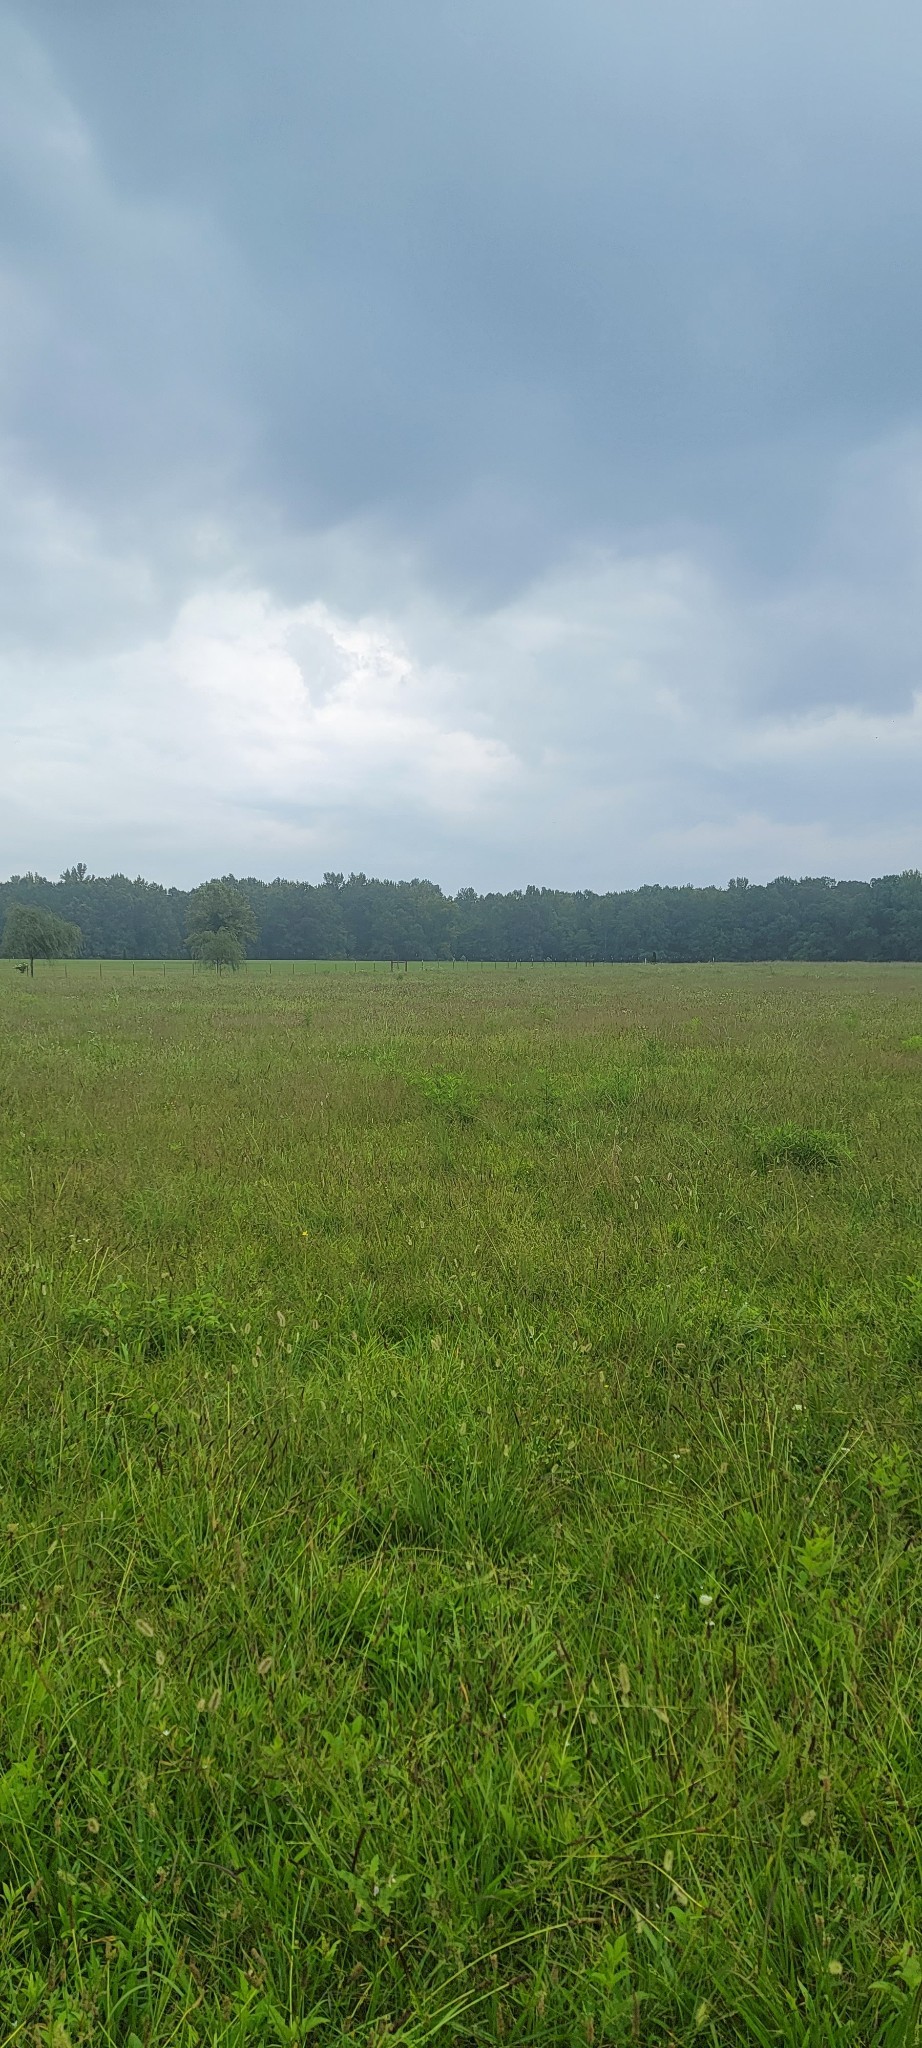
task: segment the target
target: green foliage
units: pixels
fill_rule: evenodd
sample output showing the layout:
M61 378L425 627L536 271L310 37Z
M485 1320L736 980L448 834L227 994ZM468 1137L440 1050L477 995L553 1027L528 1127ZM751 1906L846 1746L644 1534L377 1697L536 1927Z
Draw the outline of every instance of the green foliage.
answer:
M211 881L193 892L188 906L186 946L193 955L218 966L239 966L244 958L246 943L255 941L259 931L251 906L240 890L224 881Z
M63 1303L61 1314L61 1337L70 1354L77 1346L125 1351L144 1359L192 1346L213 1348L220 1339L234 1335L230 1313L212 1293L200 1290L190 1294L158 1292L149 1297L122 1280L85 1297Z
M830 1173L838 1171L849 1157L848 1147L840 1136L835 1133L785 1122L766 1131L759 1142L756 1155L758 1164L764 1169L787 1165L810 1173Z
M922 1986L917 1645L922 1624L918 1071L901 1053L922 996L915 969L650 970L267 970L242 976L95 964L0 986L0 2036L65 2048L460 2044L460 2048L689 2043L904 2048L917 2038ZM815 1133L848 1133L848 1171L754 1166L752 1133Z
M213 965L220 971L226 967L235 971L241 967L245 958L244 945L234 931L225 927L215 931L207 930L200 934L196 946L197 955L204 963Z
M594 1086L593 1093L600 1109L616 1114L628 1108L642 1092L643 1083L641 1075L636 1069L624 1068L611 1070Z
M446 1119L462 1124L470 1124L474 1121L475 1107L470 1085L465 1077L450 1073L443 1073L423 1077L420 1084L423 1095L432 1108Z
M922 873L912 870L866 882L781 877L761 887L737 878L725 888L652 887L602 894L531 887L506 893L462 889L452 898L427 879L392 882L359 874L326 873L321 884L225 877L190 893L119 875L98 878L78 862L54 882L32 872L0 884L0 915L14 902L30 903L80 922L88 954L132 958L182 956L189 917L217 930L246 906L259 931L239 929L240 942L264 959L341 959L392 962L577 962L583 965L607 961L922 960Z
M80 928L41 908L18 904L11 906L6 917L0 948L0 957L28 960L32 964L35 959L72 958L80 952L83 940Z

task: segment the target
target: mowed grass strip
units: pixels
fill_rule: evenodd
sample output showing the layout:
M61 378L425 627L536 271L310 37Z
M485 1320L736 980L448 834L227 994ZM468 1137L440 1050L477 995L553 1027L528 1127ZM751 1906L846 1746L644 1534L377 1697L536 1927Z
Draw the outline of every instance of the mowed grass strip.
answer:
M919 1721L922 977L920 968L442 969L216 976L72 963L0 982L0 1884L0 2042L159 2044L456 2043L907 2043L917 2040L922 1989Z

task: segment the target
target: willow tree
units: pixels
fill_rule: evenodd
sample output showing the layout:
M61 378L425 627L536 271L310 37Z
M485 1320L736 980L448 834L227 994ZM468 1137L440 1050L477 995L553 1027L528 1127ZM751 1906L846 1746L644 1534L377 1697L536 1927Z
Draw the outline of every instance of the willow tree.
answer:
M36 906L12 905L6 918L0 950L3 957L28 961L30 975L34 975L35 958L67 958L76 956L82 948L83 936L80 927Z

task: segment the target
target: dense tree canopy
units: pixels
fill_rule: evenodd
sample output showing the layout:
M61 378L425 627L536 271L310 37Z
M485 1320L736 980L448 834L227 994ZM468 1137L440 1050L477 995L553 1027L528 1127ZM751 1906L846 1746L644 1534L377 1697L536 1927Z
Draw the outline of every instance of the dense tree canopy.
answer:
M123 876L91 877L80 863L55 882L31 873L0 884L0 918L15 905L49 911L83 931L83 952L99 957L178 958L196 933L198 948L212 949L205 933L230 932L251 957L533 961L634 960L655 954L663 960L922 960L922 874L915 870L866 882L782 877L762 886L737 877L725 887L650 887L602 894L537 888L482 894L463 888L452 898L428 880L392 881L329 872L320 884L225 877L190 893Z
M244 963L245 949L238 937L229 928L221 928L216 931L209 931L204 934L196 954L204 963L215 966L219 971L225 968L236 970Z
M258 936L258 925L249 901L239 888L224 880L203 884L194 891L188 904L186 946L193 956L219 967L237 968L243 962L247 943L255 943Z

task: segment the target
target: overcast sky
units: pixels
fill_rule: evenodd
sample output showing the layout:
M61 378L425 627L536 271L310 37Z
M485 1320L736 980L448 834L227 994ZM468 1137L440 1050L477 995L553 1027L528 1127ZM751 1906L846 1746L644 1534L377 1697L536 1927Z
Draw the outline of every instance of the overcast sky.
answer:
M922 10L911 0L378 0L0 0L0 874L76 862L185 883L219 871L318 878L327 867L507 888L533 882L596 887L811 873L866 875L922 865Z

